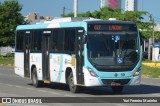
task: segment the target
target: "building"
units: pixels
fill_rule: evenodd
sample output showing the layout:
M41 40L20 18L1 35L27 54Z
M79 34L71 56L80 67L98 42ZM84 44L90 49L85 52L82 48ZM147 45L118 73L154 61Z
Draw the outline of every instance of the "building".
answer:
M29 13L25 18L25 22L26 21L31 24L39 23L40 22L45 21L49 21L53 19L53 17L51 16L40 16L40 13L33 12Z
M138 0L125 0L125 11L134 11L138 10Z
M155 32L156 31L160 31L160 24L156 24L154 27Z
M101 8L108 7L113 8L111 9L117 8L121 8L121 0L101 0Z

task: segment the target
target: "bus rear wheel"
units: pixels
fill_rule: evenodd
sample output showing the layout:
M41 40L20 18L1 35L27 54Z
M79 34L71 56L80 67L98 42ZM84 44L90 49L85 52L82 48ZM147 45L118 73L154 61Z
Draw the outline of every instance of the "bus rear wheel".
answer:
M32 82L33 86L37 88L42 86L43 85L43 81L40 81L38 80L36 68L34 68L32 74Z
M76 93L79 92L80 88L80 87L74 84L73 72L72 74L72 71L69 75L67 81L68 79L68 82L69 88L72 93Z
M112 86L112 89L113 93L117 94L122 93L123 89L123 86Z

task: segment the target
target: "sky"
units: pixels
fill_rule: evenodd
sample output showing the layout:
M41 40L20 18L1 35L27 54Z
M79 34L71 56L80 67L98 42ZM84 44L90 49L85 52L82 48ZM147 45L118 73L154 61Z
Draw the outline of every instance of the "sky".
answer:
M27 16L30 12L36 12L40 13L41 16L47 16L60 17L63 11L63 8L65 5L66 9L66 13L69 13L73 11L73 1L75 0L18 0L23 7L22 11L21 12L23 16ZM147 11L152 14L154 18L156 23L160 23L160 0L143 0L143 9L145 11ZM78 0L78 11L79 13L89 11L93 12L95 10L100 10L100 0ZM138 9L140 10L142 9L141 6L142 3L141 2L142 0L138 0ZM122 9L124 9L124 1L126 0L122 0ZM6 0L0 0L0 2L4 2Z

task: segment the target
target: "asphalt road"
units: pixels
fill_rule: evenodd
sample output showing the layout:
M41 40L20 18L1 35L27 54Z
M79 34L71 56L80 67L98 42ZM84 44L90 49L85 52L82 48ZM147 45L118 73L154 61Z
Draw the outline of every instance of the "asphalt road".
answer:
M2 66L0 68L0 97L67 97L65 98L74 97L113 97L113 100L114 98L116 102L116 97L120 97L124 98L129 97L159 97L160 99L160 79L146 78L142 78L141 85L139 86L129 86L125 87L123 93L121 94L113 94L111 88L107 87L100 87L88 88L84 88L82 92L74 94L69 91L67 86L63 84L53 84L47 85L44 87L38 88L34 88L32 85L31 80L26 78L22 78L14 74L14 67ZM57 103L45 104L41 104L43 106L47 106L45 105L52 106L75 106L73 105L80 106L98 106L96 105L103 106L107 106L105 105L114 106L132 106L136 104L134 103L94 103L90 102L92 103ZM147 106L155 105L159 106L160 104L160 103L152 103L154 104L146 103L148 104L144 103L139 104L139 103L137 104L143 106L149 105ZM7 106L13 106L13 105L17 106L17 105L21 106L23 104L6 104L4 105ZM84 101L87 101L87 99L91 101L92 101L92 98L84 98ZM35 106L36 105L40 105L38 104L25 104L26 106L29 105ZM0 104L0 106L3 106L4 104ZM93 102L95 102L95 99L93 99Z

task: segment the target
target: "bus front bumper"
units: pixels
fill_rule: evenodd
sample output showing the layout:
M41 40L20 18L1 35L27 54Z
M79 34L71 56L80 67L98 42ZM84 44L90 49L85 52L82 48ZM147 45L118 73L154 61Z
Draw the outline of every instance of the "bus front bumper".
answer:
M118 83L123 86L130 85L140 85L141 79L141 75L129 77L116 77L118 78L114 77L103 77L93 76L87 71L85 71L84 74L84 82L85 86L113 86L111 85L115 82L116 83Z

